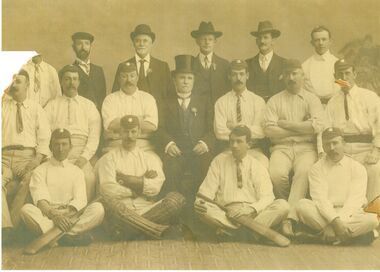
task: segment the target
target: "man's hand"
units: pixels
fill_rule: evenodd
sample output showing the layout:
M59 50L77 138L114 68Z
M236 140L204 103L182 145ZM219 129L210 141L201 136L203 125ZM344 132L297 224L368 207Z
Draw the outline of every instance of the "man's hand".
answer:
M341 242L343 242L351 238L351 232L347 225L340 220L340 218L336 218L332 223L332 228L333 228L336 235Z
M69 217L63 215L60 215L53 217L54 226L55 225L61 229L62 231L67 232L70 230L73 225L74 224L70 221Z
M181 156L182 154L181 150L179 149L175 143L171 144L168 148L167 153L170 155L168 156L174 157Z
M226 125L228 129L232 130L234 128L239 125L239 123L232 121L227 121Z
M227 218L228 218L232 219L237 218L243 215L251 215L255 216L257 215L257 211L252 207L248 205L245 203L233 203L227 206L226 205L227 210L226 214Z
M365 159L365 163L370 164L375 164L379 161L380 155L380 149L376 147L372 150L372 152L367 155Z
M203 214L207 213L207 208L205 204L205 201L200 199L196 201L195 200L194 207L195 211L198 213Z
M85 157L80 156L75 162L74 164L80 168L83 169L83 168L87 163L88 162L87 159L83 158Z
M200 143L197 143L193 149L193 152L198 155L201 155L207 152L207 146L206 148L205 144L198 142Z
M156 171L154 170L147 170L144 175L145 178L152 179L157 177L158 175Z

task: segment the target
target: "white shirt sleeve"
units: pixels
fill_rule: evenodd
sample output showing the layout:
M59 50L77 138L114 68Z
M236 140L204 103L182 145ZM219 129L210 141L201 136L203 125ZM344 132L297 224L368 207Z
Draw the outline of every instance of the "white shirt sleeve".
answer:
M163 184L165 180L165 176L162 169L162 164L159 158L152 155L152 156L146 153L144 153L148 169L149 170L153 170L157 172L157 177L156 177L152 179L146 178L144 176L143 189L143 194L147 196L153 196L157 195L160 191Z
M218 99L214 107L215 114L214 115L214 129L215 135L218 140L228 140L229 138L230 130L227 126L227 111L226 113L227 108L223 100L222 99Z
M98 147L101 131L101 120L100 115L94 103L90 102L88 107L89 125L89 129L87 143L81 155L83 157L88 160L90 160L95 153Z

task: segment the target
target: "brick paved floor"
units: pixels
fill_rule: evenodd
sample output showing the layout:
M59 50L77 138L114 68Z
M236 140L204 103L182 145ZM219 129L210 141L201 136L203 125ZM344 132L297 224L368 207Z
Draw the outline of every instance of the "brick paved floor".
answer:
M292 245L287 248L279 248L268 246L243 243L218 243L183 241L129 241L123 242L97 241L88 247L78 247L68 248L58 247L49 249L33 256L23 255L21 245L2 249L3 269L138 269L380 269L380 239L378 239L370 246L336 247L317 245Z

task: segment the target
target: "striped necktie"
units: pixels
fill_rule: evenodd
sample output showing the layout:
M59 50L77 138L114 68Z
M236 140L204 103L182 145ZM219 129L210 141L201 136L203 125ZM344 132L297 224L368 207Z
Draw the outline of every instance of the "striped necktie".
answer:
M237 175L237 187L241 189L243 186L242 170L241 169L242 160L240 159L236 159Z
M347 99L348 91L343 91L344 95L344 102L345 118L347 120L349 120L349 114L348 103Z
M205 69L209 69L210 67L209 63L208 58L209 57L205 56L204 61L204 67Z
M16 119L16 127L17 133L21 133L23 130L23 122L22 118L21 107L23 104L24 103L19 103L16 103L17 108Z
M241 105L241 95L237 95L236 114L237 112L237 121L239 124L242 120Z
M34 92L36 93L40 91L41 85L41 76L40 72L41 68L39 64L35 64L34 79Z

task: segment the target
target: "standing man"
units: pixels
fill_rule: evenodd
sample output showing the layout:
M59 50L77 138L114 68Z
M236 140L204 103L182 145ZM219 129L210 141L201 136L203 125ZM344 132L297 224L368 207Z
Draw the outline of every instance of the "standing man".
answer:
M9 91L10 99L3 100L2 105L2 232L3 242L9 242L13 239L14 224L17 224L20 211L13 212L14 202L10 205L11 214L8 207L7 197L11 202L25 185L28 189L28 186L32 170L39 165L42 161L49 153L49 146L50 131L48 122L44 111L39 104L27 98L27 92L29 85L29 74L24 70L20 70L14 79ZM22 202L25 201L27 193L26 192ZM20 209L24 203L20 203Z
M246 83L249 78L248 68L246 62L242 60L233 60L230 65L228 77L232 86L232 90L217 100L215 108L214 130L217 140L218 138L219 151L226 150L229 146L228 142L230 133L232 129L239 125L246 125L251 131L250 143L249 143L252 148L247 152L268 168L269 164L268 158L262 153L260 142L265 136L262 127L263 116L265 108L265 102L261 97L248 90L246 86Z
M122 66L126 62L135 64L138 72L138 88L143 91L147 92L152 95L158 101L165 97L169 92L173 90L169 67L167 63L151 56L150 54L155 38L155 34L148 25L140 23L130 35L135 51L135 56L119 65L115 77L112 89L112 92L116 92L120 89L119 80L119 73Z
M251 131L247 126L241 125L232 129L229 137L229 141L231 152L227 152L220 154L213 160L207 175L199 189L199 194L216 201L227 208L226 213L212 203L205 201L200 197L195 201L195 210L203 221L218 229L225 229L229 232L239 228L230 219L236 219L243 215L248 215L254 221L269 227L273 227L280 224L287 216L289 209L288 203L282 199L275 200L273 195L272 184L267 169L260 164L256 159L248 155L248 150L250 146Z
M368 175L367 195L367 199L371 201L380 194L380 99L374 92L357 86L355 82L356 76L356 71L354 65L346 60L341 59L336 62L334 67L335 71L335 77L341 86L341 90L330 100L326 108L327 115L329 120L329 125L339 128L343 131L343 137L346 143L344 149L345 153L360 162L366 167Z
M311 43L315 50L315 54L306 60L302 65L305 75L305 84L304 88L318 96L323 104L326 105L329 99L338 91L338 87L335 83L334 72L334 64L338 59L330 53L331 37L331 32L325 26L318 26L311 31Z
M248 90L250 90L261 96L266 101L275 94L285 89L285 86L282 77L285 59L274 53L274 44L276 39L280 36L281 32L273 27L271 21L264 21L258 23L258 30L251 32L252 36L256 37L256 43L259 49L259 53L254 57L247 60L249 74L251 75L247 83Z
M86 207L87 203L86 190L86 185L83 173L78 167L70 163L67 159L72 147L70 133L67 129L55 129L51 136L50 147L53 156L46 162L36 168L33 172L30 183L30 190L33 201L33 204L26 204L22 209L22 218L28 228L38 235L45 233L56 226L66 233L57 243L67 246L74 246L87 245L92 242L92 237L86 232L91 229L101 224L104 216L104 210L101 203L95 202ZM78 222L73 224L69 218L84 208L85 209Z
M284 78L286 86L285 90L275 95L268 101L264 118L264 131L267 137L269 137L272 144L269 166L269 171L274 188L275 198L288 199L290 206L289 218L283 222L282 230L285 235L290 236L294 236L292 223L297 221L295 206L301 198L305 198L308 191L308 171L317 159L316 144L316 136L324 127L323 108L321 103L317 96L303 89L304 81L304 75L301 64L298 60L288 60L284 68ZM290 176L291 170L294 174L290 183Z
M212 158L211 152L213 151L215 140L212 129L212 108L207 100L202 96L197 95L193 92L194 76L193 65L194 57L189 55L180 55L175 57L176 68L173 72L173 76L177 95L176 97L169 97L160 105L159 112L159 127L157 131L157 142L161 152L164 153L163 159L165 174L167 178L166 183L166 190L171 191L179 191L191 199L195 194L199 186L206 174ZM192 176L191 182L188 185L188 179L184 178L186 173Z
M100 115L94 103L85 97L78 95L78 86L80 86L80 68L74 65L66 65L61 71L61 83L63 95L49 102L45 109L50 126L52 130L59 128L66 128L71 134L71 143L72 147L68 156L68 159L81 169L82 169L85 175L86 185L87 199L90 200L95 196L95 178L90 161L97 150L101 133L101 120Z
M99 66L92 63L90 59L90 55L94 38L92 34L84 32L77 32L72 35L72 40L73 42L72 47L76 55L76 59L73 64L79 68L79 75L80 85L78 91L79 95L84 97L92 101L96 106L99 112L106 94L106 83L103 68Z
M105 146L103 149L103 153L108 152L111 148L116 147L121 145L120 128L120 119L126 115L136 115L139 119L140 129L139 138L137 141L137 145L144 151L152 150L154 149L150 142L151 134L157 130L158 122L158 112L155 98L150 94L139 89L138 86L138 76L136 66L133 62L128 62L120 64L118 74L118 84L121 88L116 92L112 93L107 96L103 103L102 112L104 131Z
M329 243L338 244L349 242L352 238L360 236L366 239L369 244L374 240L373 230L379 225L376 214L363 212L363 206L368 203L366 198L367 178L366 170L361 164L350 157L344 154L345 145L342 131L337 128L328 128L322 134L322 141L326 156L313 165L309 173L310 193L312 200L306 199L300 200L296 208L298 216L301 222L315 231L322 241Z
M194 89L200 94L208 96L213 106L217 99L226 93L230 88L228 77L228 71L229 65L228 61L218 56L214 52L214 48L217 42L217 38L221 37L223 33L219 31L215 31L213 24L210 22L201 22L198 29L191 32L191 36L195 39L200 51L194 62L194 70L197 74L194 85Z
M100 193L103 197L107 213L111 234L115 238L122 238L130 226L124 224L129 214L124 211L128 209L136 213L137 217L142 217L156 223L163 224L170 224L179 213L184 203L184 197L178 193L172 192L159 201L157 200L157 196L160 191L165 179L161 161L158 157L143 151L136 144L141 129L138 116L126 115L120 119L120 133L122 140L122 145L106 154L99 162L99 167L98 171L100 186Z
M28 72L29 76L30 82L27 95L28 99L29 99L39 104L43 107L51 100L62 94L56 69L52 66L44 61L42 55L36 55L26 64L21 68Z

